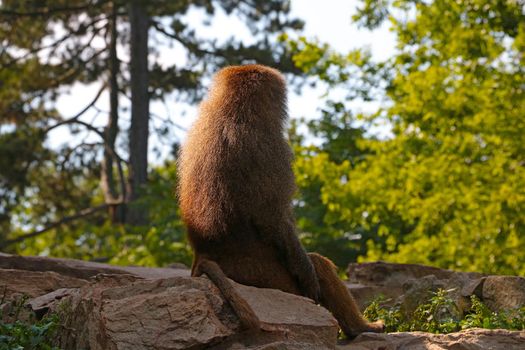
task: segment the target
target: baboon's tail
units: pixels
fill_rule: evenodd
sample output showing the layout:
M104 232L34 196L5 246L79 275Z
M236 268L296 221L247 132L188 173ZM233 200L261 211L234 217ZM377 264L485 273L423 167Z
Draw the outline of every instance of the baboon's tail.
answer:
M229 303L238 317L243 328L248 329L260 329L260 321L251 307L239 294L234 288L232 284L222 270L218 264L210 260L201 258L197 264L193 269L193 275L198 276L204 273L218 288Z
M384 332L384 325L382 321L373 322L371 323L364 319L353 297L347 287L339 278L337 274L335 265L328 259L316 253L309 253L310 258L318 276L321 292L320 304L329 310L337 320L341 329L349 338L353 338L363 332Z

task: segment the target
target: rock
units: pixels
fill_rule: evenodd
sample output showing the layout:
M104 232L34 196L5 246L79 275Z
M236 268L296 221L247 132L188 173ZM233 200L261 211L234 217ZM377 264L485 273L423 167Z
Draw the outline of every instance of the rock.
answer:
M16 319L24 321L28 321L35 317L28 309L23 307L28 298L40 296L62 288L77 288L87 284L87 281L68 276L64 276L51 271L47 272L38 272L22 270L6 269L0 269L0 320L7 323L13 322Z
M444 270L437 268L412 264L395 264L380 262L359 264L355 263L349 264L348 271L348 285L351 292L362 310L372 301L381 296L383 300L382 304L386 306L392 306L399 302L399 298L404 295L405 290L412 288L406 284L425 276L435 276L438 278L448 278L452 275L452 271Z
M474 285L479 284L482 279L471 280L465 279L466 275L462 274L454 274L451 278L441 280L433 275L425 276L419 279L415 279L407 281L404 286L405 290L403 294L397 298L396 303L407 318L421 305L428 302L440 289L446 291L446 297L453 301L453 305L444 305L440 315L445 318L460 319L470 310L471 306L470 293L465 294L465 290L470 290Z
M76 292L76 289L72 288L62 288L56 290L52 292L38 297L30 299L26 304L36 315L40 320L50 309L55 307L58 301L62 300Z
M366 285L355 283L345 282L346 286L350 291L356 302L360 310L363 311L369 304L380 296L385 300L381 305L385 305L391 306L395 304L397 297L403 293L402 289L398 289L394 290L386 287L380 286Z
M74 349L184 349L216 346L223 349L268 347L270 343L284 344L285 348L305 348L332 349L336 341L338 328L336 322L327 310L315 305L308 299L269 289L262 289L234 284L236 288L252 307L262 322L263 332L240 332L238 320L213 284L205 278L172 278L157 280L138 280L116 286L109 275L104 279L78 290L55 306L65 326L58 343L61 348Z
M514 276L489 276L484 279L482 290L482 300L491 310L496 311L519 308L525 306L525 278Z
M4 302L12 300L22 295L33 297L49 293L60 288L78 288L87 284L86 280L59 274L52 271L39 272L23 270L9 269L0 269L0 293L3 297Z
M367 285L397 286L401 287L408 279L417 279L429 275L433 275L440 279L449 279L454 273L453 271L421 265L413 264L399 264L380 262L372 262L370 263L350 263L348 269L349 282Z
M470 295L474 293L480 293L480 287L483 282L483 275L476 273L457 272L416 264L397 264L381 262L350 264L348 269L349 279L348 285L359 306L363 309L373 300L381 295L385 301L381 303L385 306L399 306L402 311L409 315L417 306L427 302L438 289L444 289L449 291L448 296L453 300L460 315L470 308Z
M220 350L249 349L256 350L353 349L368 350L420 349L461 350L496 349L512 350L525 349L525 332L474 329L446 335L437 335L418 332L382 334L365 333L345 345L336 345L338 325L328 311L305 298L270 289L261 289L233 283L234 287L252 307L262 323L262 331L241 331L237 318L216 287L206 278L189 278L189 269L176 265L172 268L123 267L83 261L37 257L22 257L0 253L0 311L4 321L11 322L13 313L18 313L16 318L26 321L41 317L48 312L57 312L61 322L55 344L64 349L213 349ZM460 311L464 309L470 295L475 294L495 310L524 306L524 278L501 276L485 276L473 273L464 273L411 264L369 263L350 267L351 277L348 285L361 307L380 294L390 298L390 305L397 304L404 312L409 313L422 303L426 303L432 292L440 288L450 290L450 296Z
M339 350L420 350L426 349L431 350L525 350L525 332L500 330L474 329L471 329L460 332L447 334L434 334L419 332L405 332L386 334L365 333L359 336L353 341L347 344L338 347Z
M166 277L189 276L189 270L180 268L157 268L153 269L141 267L124 267L78 260L41 257L25 257L0 253L0 308L1 320L5 322L11 322L15 319L28 321L34 317L27 309L21 307L27 297L38 297L62 288L78 288L86 285L91 277L101 273L112 274L132 275L144 278L155 279ZM35 311L37 316L47 308L43 307Z
M257 288L234 283L236 288L244 299L248 302L263 324L263 330L272 331L276 330L286 333L286 339L306 343L319 346L334 344L338 331L338 326L337 322L329 312L324 308L313 303L311 299L297 296L282 292L278 290Z
M407 281L404 286L405 291L402 295L398 297L397 302L402 312L406 315L411 315L423 301L428 301L438 289L445 289L446 285L434 275L428 275L416 280L414 279Z
M61 321L55 345L65 349L185 349L189 348L242 349L334 349L339 329L335 320L327 310L314 304L309 299L270 289L261 289L240 285L233 282L234 286L253 308L262 323L262 331L240 331L238 319L217 288L206 278L190 278L188 269L122 267L74 260L37 257L24 257L0 254L0 287L4 294L2 308L4 317L16 308L16 318L26 321L41 317L48 312L57 312ZM7 323L15 320L3 317Z
M129 274L145 278L153 279L157 278L178 277L189 276L191 272L186 268L180 268L182 264L177 264L177 268L151 268L128 266L118 266L100 263L71 259L40 257L25 257L0 253L0 269L12 269L34 271L53 271L65 276L69 276L81 279L87 279L101 273L112 274Z

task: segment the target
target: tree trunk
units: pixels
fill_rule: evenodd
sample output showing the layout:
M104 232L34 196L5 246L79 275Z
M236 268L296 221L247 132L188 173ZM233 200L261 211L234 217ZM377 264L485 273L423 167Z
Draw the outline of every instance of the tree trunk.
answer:
M147 165L149 126L148 62L148 36L149 18L143 1L137 0L132 0L129 5L129 11L131 31L130 40L131 51L130 56L131 96L131 123L129 137L129 160L130 162L128 184L128 201L135 201L138 197L142 186L146 184L147 180ZM138 225L147 223L147 214L144 208L140 208L133 204L131 204L127 214L127 221L132 224Z
M108 204L110 219L115 223L124 223L125 208L123 204L123 198L125 198L125 186L121 186L121 192L120 197L116 186L116 182L114 176L114 163L119 161L115 155L115 143L118 132L118 120L119 116L118 111L119 103L118 101L119 89L117 77L119 72L119 63L117 55L117 37L118 35L116 26L117 20L117 12L118 8L113 2L112 14L108 28L110 36L108 68L109 69L108 80L110 103L110 110L108 118L108 123L104 131L104 155L102 163L101 180L101 185L104 195L106 204ZM121 185L126 179L120 178ZM119 173L122 178L123 175Z

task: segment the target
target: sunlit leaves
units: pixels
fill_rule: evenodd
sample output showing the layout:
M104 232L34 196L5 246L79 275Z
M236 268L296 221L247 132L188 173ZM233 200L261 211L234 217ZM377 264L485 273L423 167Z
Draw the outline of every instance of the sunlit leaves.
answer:
M397 262L417 262L465 270L498 273L525 274L525 256L525 156L524 140L525 130L525 77L523 63L523 32L525 16L518 2L462 1L435 0L430 2L411 1L375 2L365 1L356 18L369 27L375 27L388 17L397 35L399 52L384 65L390 73L382 76L384 90L389 100L384 111L374 115L389 118L394 137L378 140L367 140L357 133L352 136L363 151L362 159L352 167L337 166L352 157L344 154L344 147L333 148L341 142L338 126L345 121L345 115L334 113L323 122L309 125L314 134L324 133L325 141L314 157L301 159L313 165L301 165L302 178L317 178L321 204L325 207L324 224L329 225L335 222L367 238L366 253L362 259L384 259ZM343 70L359 61L355 59L344 64L335 59L330 67ZM376 80L381 69L361 70L362 76L373 75ZM338 83L352 90L353 84L342 78ZM336 183L330 179L348 179L343 183ZM317 52L308 46L302 46L307 52ZM327 157L335 151L341 158ZM319 46L319 50L328 52L331 48ZM354 143L342 141L351 150ZM324 175L317 169L327 169ZM336 78L331 83L338 86Z

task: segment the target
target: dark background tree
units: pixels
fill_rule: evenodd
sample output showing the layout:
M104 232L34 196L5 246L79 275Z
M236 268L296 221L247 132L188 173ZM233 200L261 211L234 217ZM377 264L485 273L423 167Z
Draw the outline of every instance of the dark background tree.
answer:
M276 44L276 38L285 31L302 29L302 21L289 18L289 1L165 1L52 0L46 1L3 1L0 7L0 35L3 41L0 56L0 124L2 128L0 148L2 159L1 226L0 249L14 249L13 243L20 243L17 249L25 249L27 243L38 251L39 240L25 241L46 233L46 241L56 241L47 248L51 254L84 256L85 252L76 250L75 245L84 246L90 258L106 256L100 248L110 240L97 229L108 219L115 224L147 225L151 221L147 209L152 207L143 196L147 191L148 175L148 141L152 127L148 101L195 102L203 93L202 82L223 65L256 62L275 66L286 72L299 73L283 45ZM254 37L249 44L232 37L219 43L216 37L198 37L193 24L183 20L192 11L203 13L206 21L212 22L215 14L220 11L245 25ZM95 96L86 98L86 104L73 116L61 116L56 108L56 101L79 84L99 87ZM183 48L185 64L167 65L159 60L159 43ZM49 147L49 135L66 127L73 136L58 148ZM170 129L177 127L167 118L162 118L161 130L155 137L171 136ZM100 110L101 97L109 98L108 109ZM87 118L107 119L104 126ZM109 224L115 235L119 236L117 226ZM171 139L171 146L175 151L178 140ZM130 111L131 121L125 120Z

